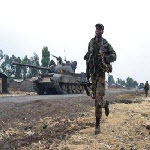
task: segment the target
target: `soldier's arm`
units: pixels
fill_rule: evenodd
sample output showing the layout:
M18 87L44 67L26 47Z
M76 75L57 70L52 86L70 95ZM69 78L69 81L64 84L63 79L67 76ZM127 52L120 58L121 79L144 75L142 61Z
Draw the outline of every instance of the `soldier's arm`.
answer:
M116 61L116 56L117 58L116 53L111 45L108 43L107 48L107 49L109 53L110 54L106 56L106 62L110 63Z
M88 62L90 50L89 51L90 47L90 43L88 46L88 52L85 54L84 59L85 61L86 59L86 75L88 81L90 77L89 63Z
M85 60L87 61L90 51L90 44L89 42L88 48L88 52L85 54L84 59Z

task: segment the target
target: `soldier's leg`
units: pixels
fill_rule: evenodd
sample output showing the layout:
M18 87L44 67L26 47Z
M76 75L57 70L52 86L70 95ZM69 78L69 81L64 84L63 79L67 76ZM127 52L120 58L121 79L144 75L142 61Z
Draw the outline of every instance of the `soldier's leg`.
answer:
M147 91L145 89L145 94L147 98Z
M95 105L95 109L96 123L95 134L101 133L100 132L100 122L102 115L102 108L105 108L105 113L107 117L109 114L109 106L108 108L109 103L108 101L104 101L103 96L104 98L105 92L105 78L103 77L98 77L97 81L96 92Z
M103 96L105 95L105 87L103 83L102 82L102 78L98 77L97 79L96 90L95 105L95 111L96 121L95 134L101 133L100 132L100 122L102 115L103 100ZM104 81L106 80L104 79L103 79Z
M95 113L96 119L95 130L95 134L101 133L100 132L100 128L99 123L100 125L100 119L102 115L102 108L100 107L97 98L98 100L96 93L97 83L97 79L99 79L95 76L93 77L92 78L92 90L93 94L92 98L95 99Z
M97 94L95 101L95 116L101 119L102 115L102 106L101 102L102 100L102 96L98 95Z
M99 134L100 132L100 122L102 115L102 105L100 103L101 100L99 99L103 98L99 95L96 95L95 104L95 113L96 119L95 130L95 134Z
M96 97L96 93L97 81L96 77L92 77L92 98L95 99Z
M104 108L105 108L105 113L107 117L109 114L109 101L103 99L103 98L105 94L105 78L103 77L99 77L97 84L97 90L96 91L97 95L100 95L102 97L98 99L100 99L101 107Z

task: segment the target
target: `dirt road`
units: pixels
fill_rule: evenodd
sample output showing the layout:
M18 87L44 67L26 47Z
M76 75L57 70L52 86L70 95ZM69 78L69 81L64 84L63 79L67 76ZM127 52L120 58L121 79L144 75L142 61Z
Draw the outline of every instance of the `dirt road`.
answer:
M74 97L78 98L83 97L87 97L86 94L76 94L60 95L35 95L37 94L31 95L24 95L26 94L22 95L21 94L17 95L14 95L10 94L8 95L4 95L0 97L0 103L3 102L14 102L19 103L32 101L39 100L48 100L48 101L57 99L61 100L65 100L66 98L70 98ZM132 89L134 90L121 89L117 89L119 90L108 90L106 91L106 95L108 95L113 94L111 95L117 94L130 93L134 93L135 91L139 91L137 90Z
M95 136L94 133L94 100L84 95L66 95L40 96L40 98L35 96L31 96L13 97L11 101L6 98L1 98L0 109L0 149L42 149L49 149L56 150L54 149L65 150L69 149L73 150L80 149L86 150L84 149L120 149L123 147L126 149L136 149L140 147L138 141L142 140L146 146L142 149L147 149L150 147L148 143L149 137L149 130L145 127L147 122L144 119L150 119L148 114L150 113L147 109L149 106L148 102L142 102L143 98L143 93L134 91L111 91L106 93L105 99L109 99L112 105L110 105L110 115L107 119L103 114L102 125L103 129L101 135ZM36 99L27 100L31 98L29 97L33 97ZM140 117L145 117L142 121ZM134 123L137 125L134 129ZM132 118L130 113L132 113ZM139 116L139 120L137 119ZM133 120L136 122L132 122Z

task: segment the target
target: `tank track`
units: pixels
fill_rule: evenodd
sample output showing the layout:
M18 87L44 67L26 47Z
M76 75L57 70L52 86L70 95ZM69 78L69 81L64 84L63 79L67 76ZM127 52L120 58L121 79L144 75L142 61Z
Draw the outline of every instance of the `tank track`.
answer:
M53 88L46 88L43 86L35 85L37 84L33 83L33 86L35 90L37 93L37 94L41 95L50 94L76 94L83 93L84 91L84 87L79 84L75 84L71 83L72 84L64 83L59 83L55 84Z

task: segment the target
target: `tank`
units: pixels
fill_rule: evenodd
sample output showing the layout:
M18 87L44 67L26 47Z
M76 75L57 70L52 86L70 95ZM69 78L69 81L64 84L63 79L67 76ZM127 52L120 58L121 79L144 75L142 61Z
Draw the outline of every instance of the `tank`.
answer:
M84 89L84 86L80 83L85 82L86 82L86 77L85 73L75 73L75 72L77 65L77 61L67 61L63 62L61 57L57 57L53 55L51 55L57 59L57 65L55 64L51 65L49 68L40 66L29 65L27 64L23 64L16 62L11 63L14 65L26 66L27 67L36 68L42 70L46 70L49 72L45 74L39 74L36 80L33 81L33 86L38 95L51 94L64 94L79 93L83 93Z

